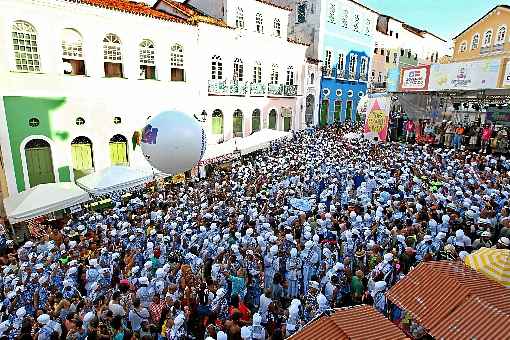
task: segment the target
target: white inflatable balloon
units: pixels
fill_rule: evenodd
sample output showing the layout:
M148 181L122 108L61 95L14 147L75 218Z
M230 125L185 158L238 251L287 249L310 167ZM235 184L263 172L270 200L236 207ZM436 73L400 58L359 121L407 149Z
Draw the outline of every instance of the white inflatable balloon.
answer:
M207 143L205 132L199 123L194 117L182 112L174 111L165 111L150 119L142 132L141 145L142 152L147 160L153 167L166 174L173 175L187 171L194 167L200 160L204 154Z

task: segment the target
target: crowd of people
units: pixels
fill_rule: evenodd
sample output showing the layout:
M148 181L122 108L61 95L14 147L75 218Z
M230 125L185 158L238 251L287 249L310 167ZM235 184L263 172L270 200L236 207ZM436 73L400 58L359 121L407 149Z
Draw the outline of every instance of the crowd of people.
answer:
M2 250L0 280L0 339L165 339L172 340L195 339L219 340L250 339L283 339L295 333L310 321L333 308L368 303L389 318L399 314L397 307L388 305L384 293L421 262L438 260L461 261L469 253L482 247L510 248L509 164L504 157L418 145L342 138L356 127L334 126L294 133L293 139L279 141L263 152L243 157L228 168L219 167L204 179L191 178L184 183L143 190L127 201L118 200L113 208L101 212L83 211L69 216L63 228L48 228L40 239L28 240L18 247L2 231L0 246Z

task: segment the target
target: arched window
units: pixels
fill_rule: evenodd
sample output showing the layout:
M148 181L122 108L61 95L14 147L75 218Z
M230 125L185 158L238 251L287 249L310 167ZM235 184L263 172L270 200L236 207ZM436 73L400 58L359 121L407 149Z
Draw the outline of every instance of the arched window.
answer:
M94 170L93 154L92 149L92 142L88 137L84 136L79 136L74 139L71 143L72 162L74 175L75 180L86 175L90 173Z
M214 80L222 80L223 78L223 68L222 59L219 55L215 55L212 57L211 64L211 79Z
M144 39L139 45L139 53L140 75L140 79L156 79L155 56L155 50L154 43L148 39Z
M104 69L106 77L123 77L122 62L122 57L121 42L118 36L114 34L108 33L103 40L104 58Z
M16 21L12 27L12 38L14 53L16 68L18 71L35 72L40 72L40 59L37 42L37 33L34 27L30 23L23 21Z
M366 81L367 80L368 62L368 58L364 57L361 58L360 73L360 77L361 79Z
M467 49L467 42L465 41L463 41L460 46L459 48L459 52L462 53L466 51Z
M260 130L260 125L261 113L260 109L255 109L252 114L252 132L255 132Z
M183 49L182 45L175 43L171 48L171 81L185 81L184 62L184 58Z
M273 64L271 69L271 73L270 82L272 84L278 84L279 80L279 67L277 64Z
M348 28L348 24L349 12L347 9L345 9L342 14L341 21L341 26L344 28Z
M111 165L119 165L123 166L128 165L128 155L127 138L120 134L118 134L113 136L110 140L109 144L110 150L110 157Z
M276 130L277 120L277 112L275 109L271 109L269 113L269 117L268 128Z
M365 34L368 36L372 35L371 34L371 22L370 18L368 18L366 19Z
M242 137L243 135L243 114L241 110L237 108L234 112L233 117L233 131L234 137Z
M256 16L256 29L257 33L263 33L263 18L261 13L257 13Z
M482 47L486 47L490 46L492 41L492 37L493 31L490 29L484 33L484 37Z
M338 56L337 72L337 76L338 78L342 78L344 77L345 67L345 60L343 52L342 54L341 52Z
M223 114L221 110L217 109L213 111L212 116L212 133L215 135L219 135L223 134Z
M257 84L262 82L262 69L261 62L257 61L256 60L253 70L253 83L257 83Z
M478 48L479 47L480 39L480 35L481 34L477 33L472 37L471 45L471 49L473 50Z
M328 22L331 23L335 23L336 11L336 5L334 3L330 3L328 9Z
M497 38L495 44L496 45L500 45L504 44L507 30L507 28L506 26L502 26L498 28Z
M236 13L236 28L240 29L244 29L245 28L244 19L243 9L239 7L238 6Z
M349 64L349 79L355 79L355 76L357 64L357 56L356 54L352 54L350 55Z
M280 21L277 17L275 20L274 18L274 27L273 25L274 32L274 36L276 37L280 37L281 35L281 26Z
M234 63L233 80L236 81L242 82L243 80L243 61L239 58L235 58Z
M55 176L52 158L52 153L50 145L46 140L40 139L31 139L24 147L26 167L28 178L28 186L33 187L40 184L51 183L55 183Z
M294 85L294 79L295 75L294 74L294 70L293 66L288 66L287 68L286 81L286 85Z
M64 64L64 74L79 75L85 75L85 67L83 53L83 40L81 34L77 31L71 28L67 28L63 30L62 41L62 60Z

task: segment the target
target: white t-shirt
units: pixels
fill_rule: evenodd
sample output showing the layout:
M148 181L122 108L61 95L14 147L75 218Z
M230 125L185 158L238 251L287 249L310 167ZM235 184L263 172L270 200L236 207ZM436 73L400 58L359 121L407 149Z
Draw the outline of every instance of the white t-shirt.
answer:
M261 315L262 321L261 319L262 323L263 323L267 322L267 318L268 308L272 301L272 299L265 296L265 294L262 294L260 298L259 313Z
M133 331L139 331L141 327L141 322L149 320L150 315L147 309L143 308L138 311L136 309L132 309L129 313L129 321L131 322L131 326Z

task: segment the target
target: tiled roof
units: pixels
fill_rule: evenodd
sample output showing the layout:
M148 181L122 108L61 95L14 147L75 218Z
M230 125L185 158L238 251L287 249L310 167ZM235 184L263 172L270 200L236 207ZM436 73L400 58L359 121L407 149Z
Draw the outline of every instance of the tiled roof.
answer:
M132 1L124 0L66 0L70 2L89 5L128 13L143 16L164 20L172 21L182 23L186 23L186 21L176 17L163 12L158 11L142 3Z
M289 338L289 340L366 340L370 339L385 340L401 340L408 339L402 331L394 324L370 306L364 305L352 307L336 309L329 315L324 315L309 323L301 330Z
M292 8L287 5L286 6L286 2L281 0L256 0L261 3L262 3L278 8L289 11L292 11Z
M311 45L303 42L300 42L300 41L290 38L289 38L286 40L290 43L292 43L305 46L309 46Z
M496 282L487 278L460 262L442 261L435 262L425 262L419 265L393 287L386 294L389 300L408 312L434 337L438 339L459 340L469 339L486 340L506 339L510 331L510 290Z
M508 10L510 10L510 6L508 5L498 5L496 6L490 10L480 18L474 22L469 26L453 38L453 39L457 39L457 38L468 30L475 25L492 12L496 9L501 8Z
M192 24L196 24L197 22L201 22L222 27L229 27L223 20L219 19L209 16L193 7L187 4L182 3L171 0L160 0L169 6L170 6L187 17L187 21ZM158 2L153 6L155 6L160 2Z

